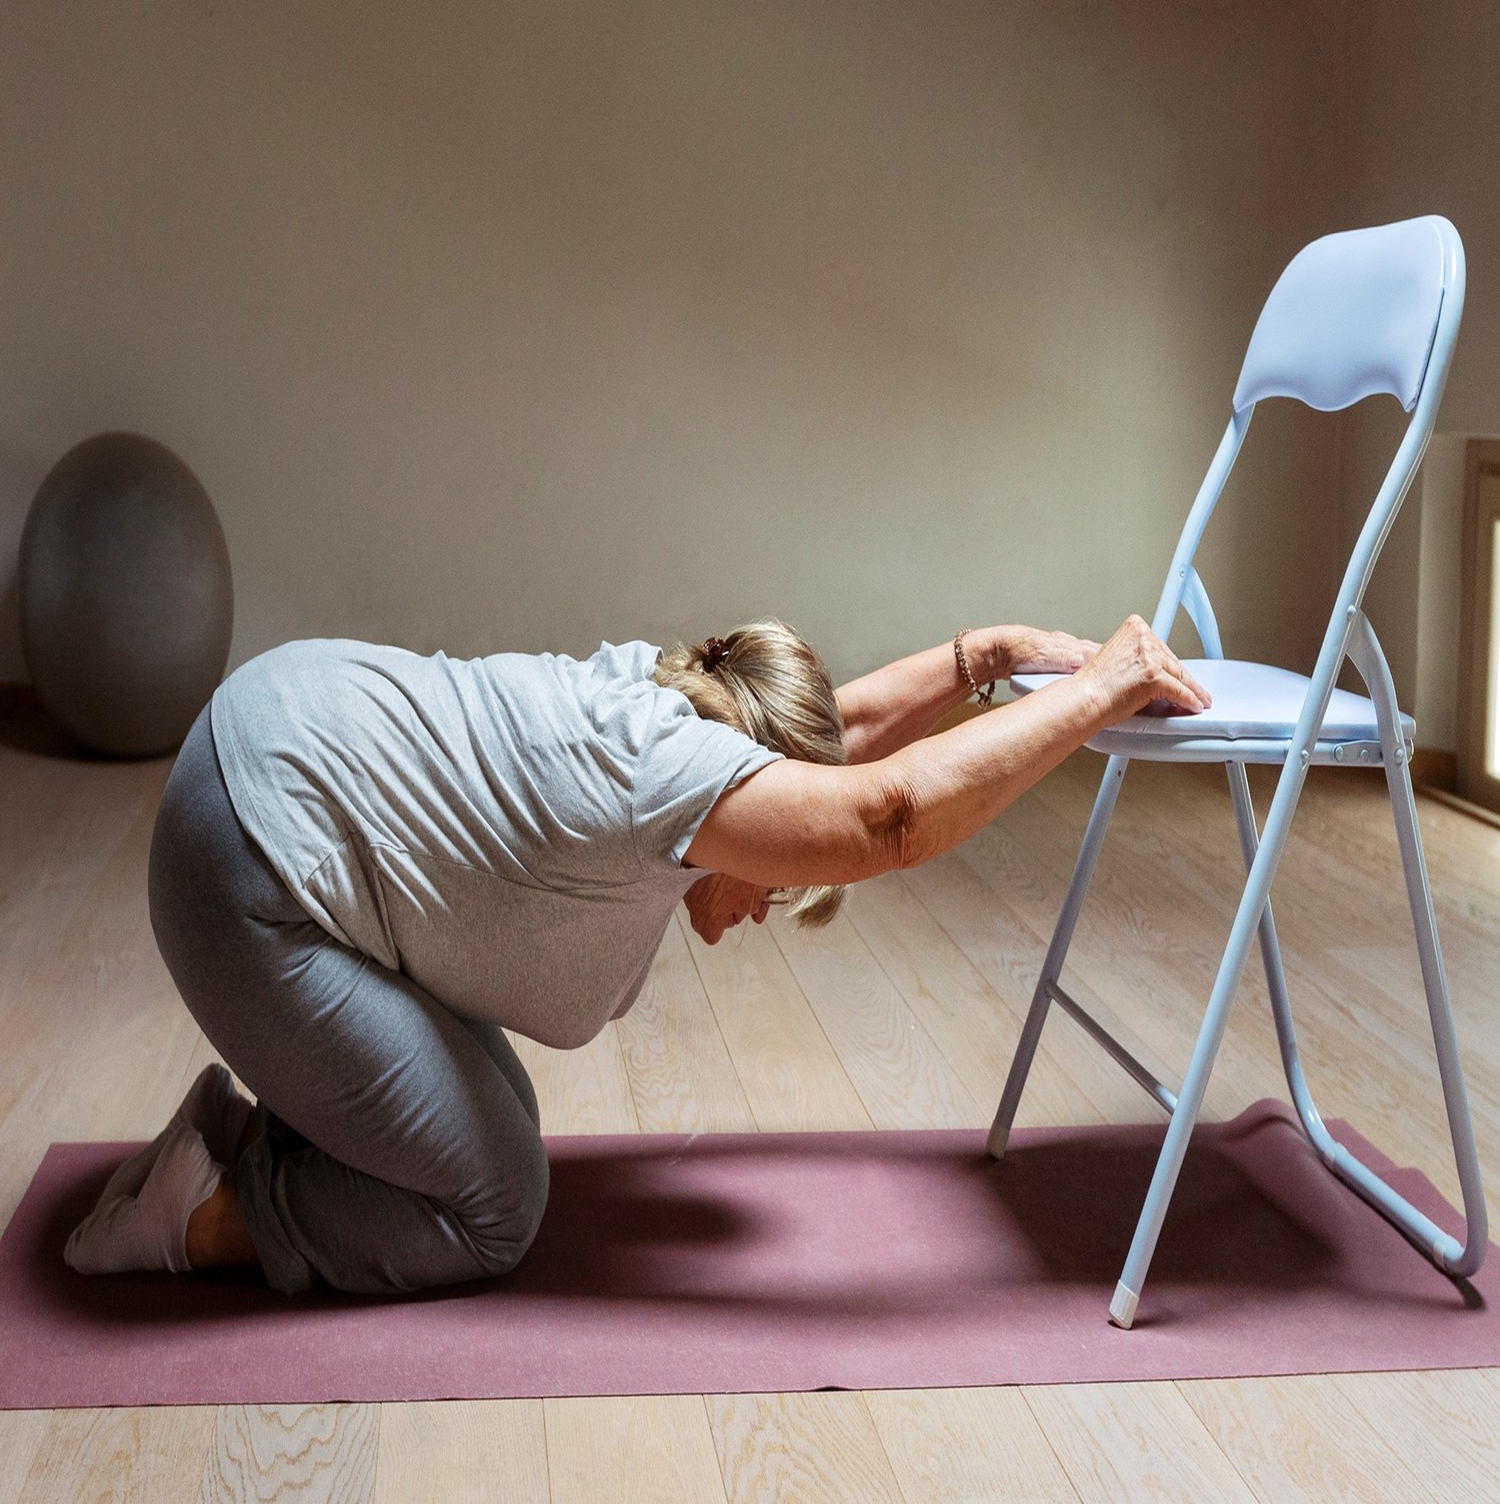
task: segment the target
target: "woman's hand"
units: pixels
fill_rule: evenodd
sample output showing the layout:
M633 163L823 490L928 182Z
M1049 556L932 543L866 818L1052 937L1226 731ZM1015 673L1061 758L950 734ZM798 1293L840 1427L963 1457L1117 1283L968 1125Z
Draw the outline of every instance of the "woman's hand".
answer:
M1024 626L1012 626L997 629L1001 635L1002 673L998 677L1007 678L1014 674L1051 672L1072 673L1083 667L1100 651L1100 644L1089 639L1079 639L1066 632L1045 630Z
M711 872L693 884L684 899L694 931L709 945L717 944L727 929L751 918L758 924L763 923L769 910L766 888L717 872Z
M1142 618L1133 614L1079 672L1080 681L1087 680L1106 726L1138 713L1166 715L1199 713L1211 705L1211 697L1186 671L1174 653L1157 637Z

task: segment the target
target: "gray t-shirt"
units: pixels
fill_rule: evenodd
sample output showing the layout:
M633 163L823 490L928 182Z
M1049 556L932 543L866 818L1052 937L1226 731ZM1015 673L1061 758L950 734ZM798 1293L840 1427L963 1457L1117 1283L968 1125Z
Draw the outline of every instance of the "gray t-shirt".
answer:
M635 1001L676 904L701 873L682 866L683 854L718 795L780 756L730 727L700 718L685 697L653 682L659 649L643 642L602 646L589 660L504 653L467 661L336 639L287 643L243 665L220 686L212 699L212 730L228 790L240 822L311 916L331 934L387 967L401 970L458 1014L490 1019L550 1046L583 1045Z

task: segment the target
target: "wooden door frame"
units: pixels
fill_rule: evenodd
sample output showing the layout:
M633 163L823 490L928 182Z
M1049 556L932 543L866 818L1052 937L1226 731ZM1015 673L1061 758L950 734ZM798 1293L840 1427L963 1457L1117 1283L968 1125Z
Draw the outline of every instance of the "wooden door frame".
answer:
M1491 615L1494 585L1492 574L1495 562L1494 523L1500 520L1500 500L1481 508L1481 480L1492 475L1500 483L1500 439L1471 439L1466 446L1461 580L1458 703L1458 793L1464 799L1500 814L1500 779L1488 772L1485 761L1490 673L1490 645L1496 640Z

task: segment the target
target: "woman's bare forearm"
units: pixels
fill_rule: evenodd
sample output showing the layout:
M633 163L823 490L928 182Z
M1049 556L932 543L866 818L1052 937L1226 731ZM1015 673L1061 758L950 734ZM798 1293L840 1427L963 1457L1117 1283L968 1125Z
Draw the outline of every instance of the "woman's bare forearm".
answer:
M899 799L901 835L899 866L914 866L956 846L990 822L1011 803L1111 721L1113 713L1087 678L1075 675L940 734L915 741L883 764Z
M888 756L928 735L941 717L961 704L971 693L959 670L952 642L902 658L838 688L837 695L845 730L844 740L850 763L872 762ZM965 654L976 682L981 685L1009 675L1004 627L973 630L964 637Z
M1182 716L1200 713L1212 700L1141 618L1133 615L1108 641L1073 672L988 715L976 717L941 734L916 741L877 766L896 799L894 818L900 829L899 865L914 866L965 841L1100 730L1157 703ZM1035 650L1017 636L1017 652L1021 663ZM1094 647L1069 638L1075 650ZM1042 656L1053 656L1056 635Z

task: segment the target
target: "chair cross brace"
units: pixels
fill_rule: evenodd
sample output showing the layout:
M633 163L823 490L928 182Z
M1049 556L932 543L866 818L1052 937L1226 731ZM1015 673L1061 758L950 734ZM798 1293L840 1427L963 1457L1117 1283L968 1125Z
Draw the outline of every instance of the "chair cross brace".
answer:
M1170 1115L1176 1108L1177 1096L1156 1077L1139 1059L1055 981L1048 985L1049 999L1059 1005Z

